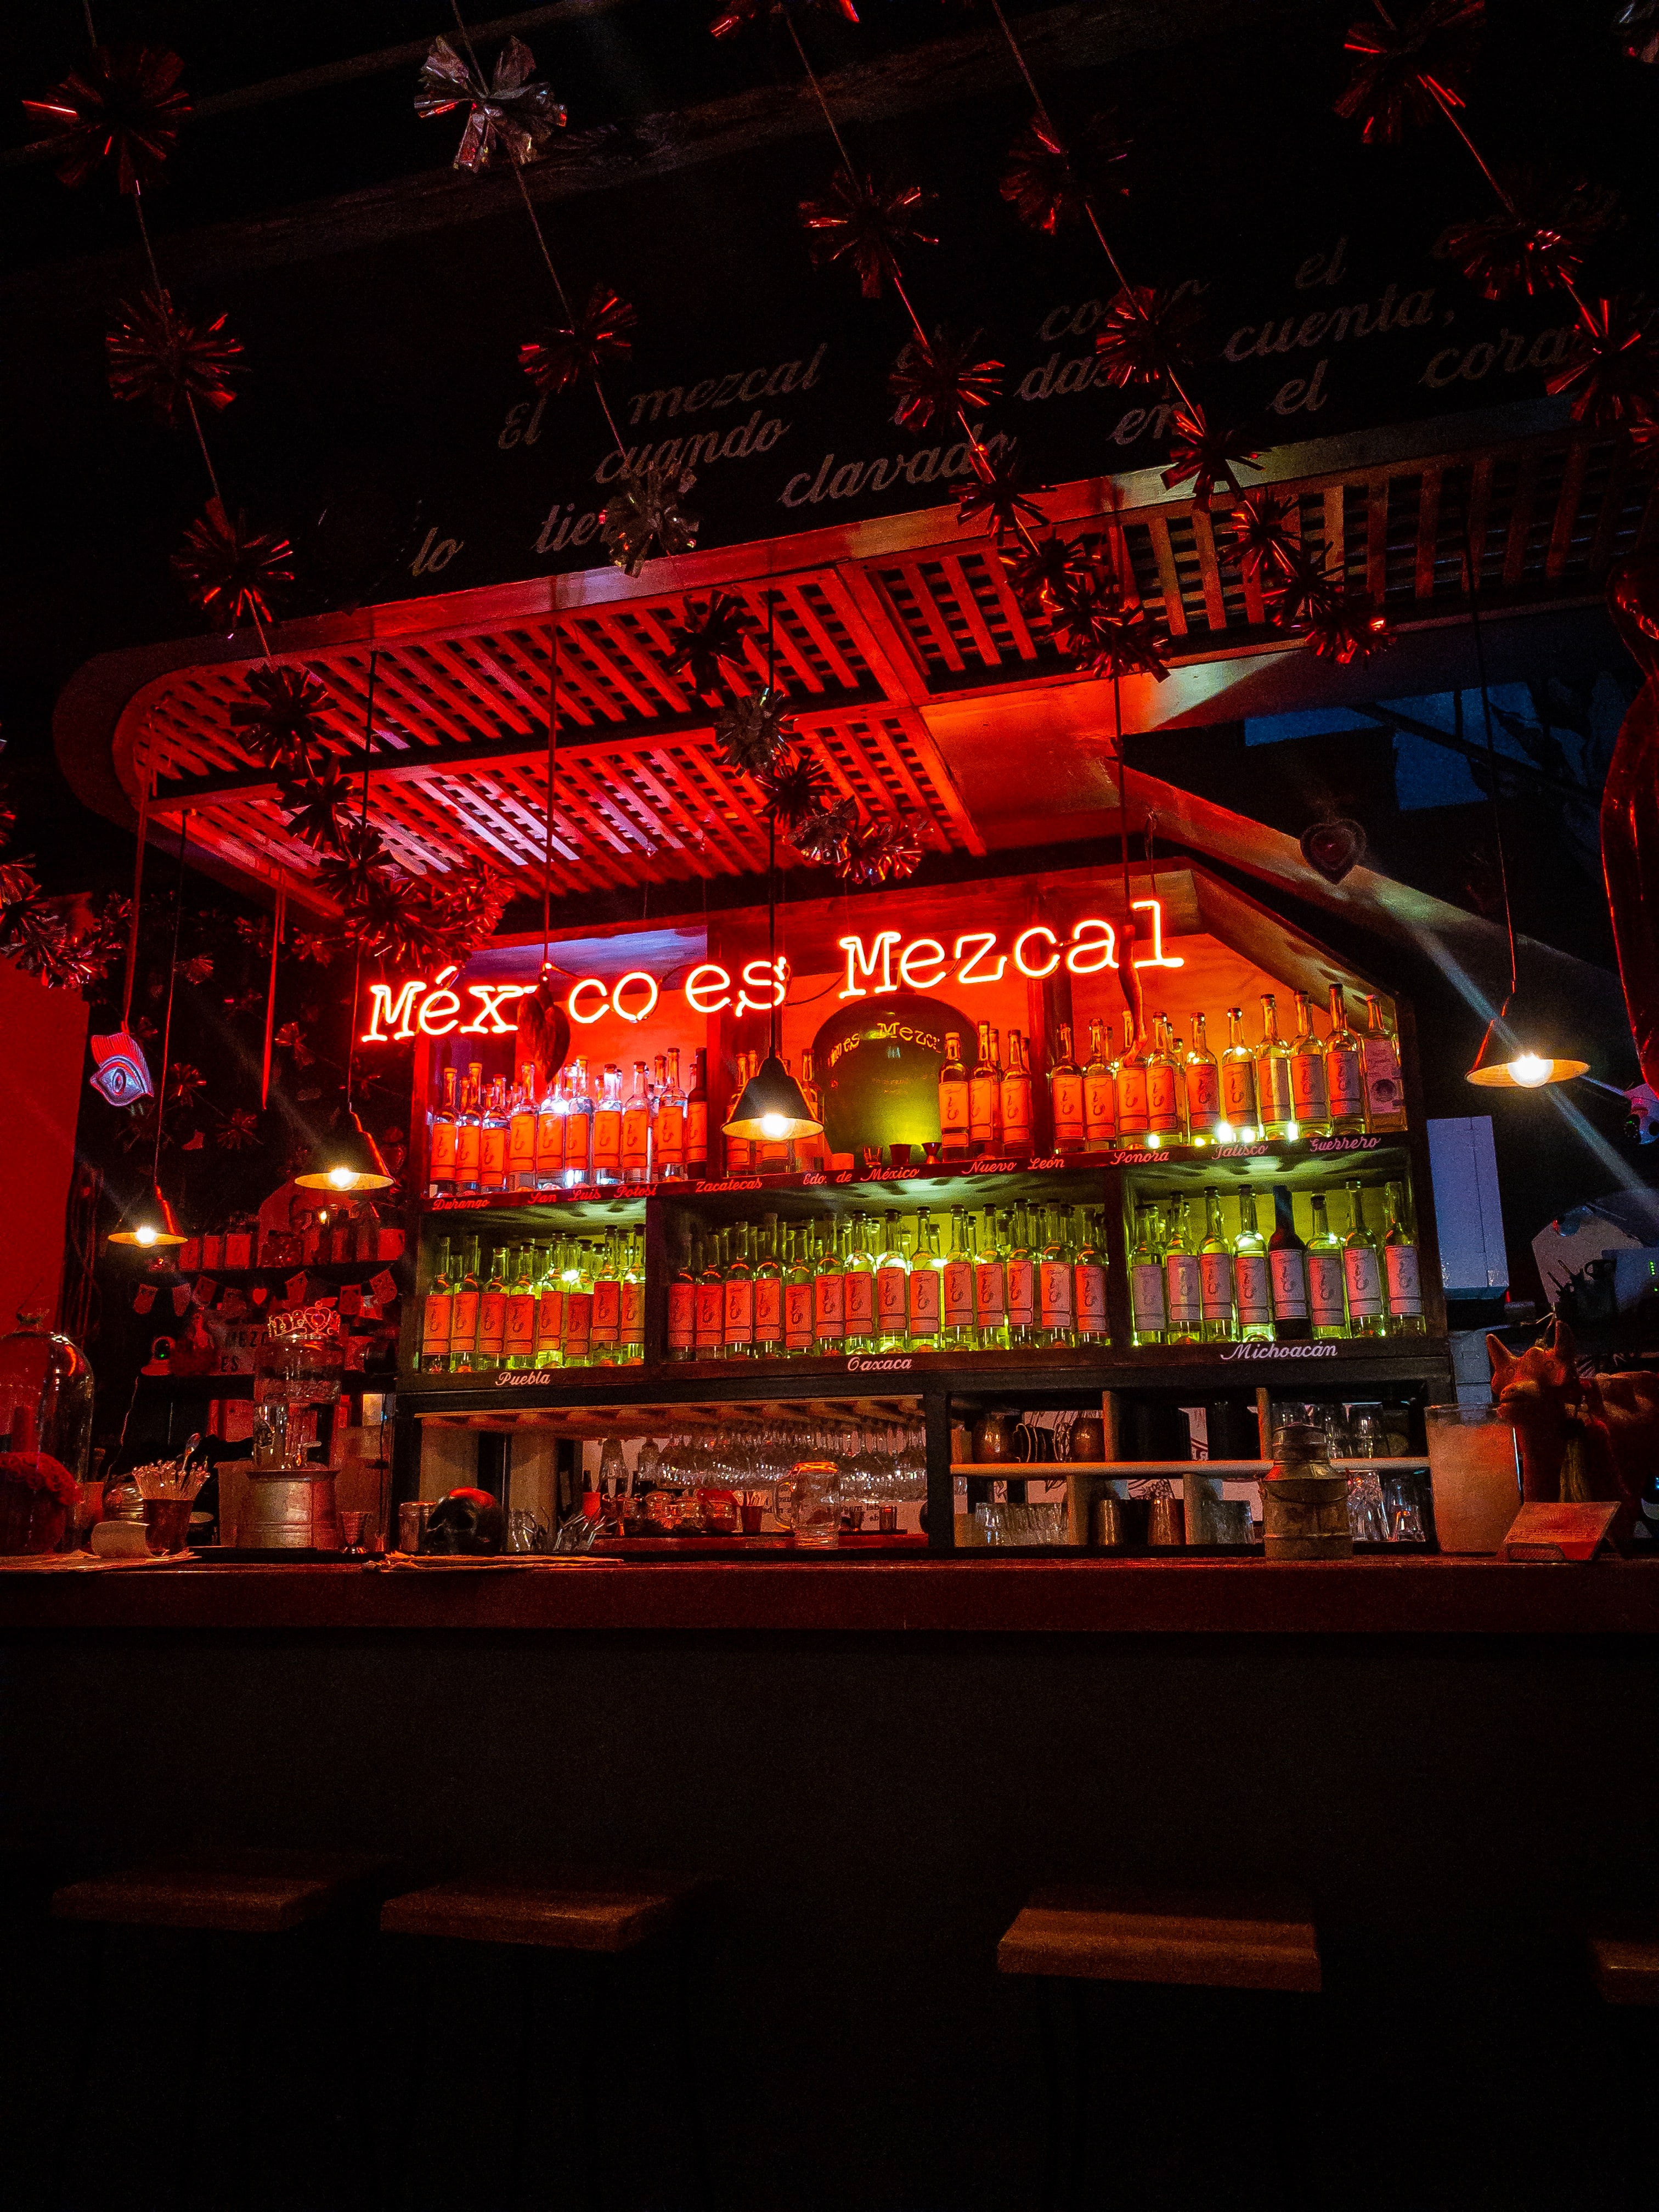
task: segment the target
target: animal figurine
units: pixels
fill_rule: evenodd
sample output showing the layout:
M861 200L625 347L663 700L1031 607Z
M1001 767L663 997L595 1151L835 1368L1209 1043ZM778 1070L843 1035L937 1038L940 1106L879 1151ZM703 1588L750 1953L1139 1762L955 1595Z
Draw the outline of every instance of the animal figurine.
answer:
M1594 1383L1587 1387L1577 1371L1576 1345L1569 1324L1558 1315L1553 1317L1548 1339L1514 1354L1493 1334L1487 1337L1494 1403L1516 1429L1522 1460L1523 1498L1530 1502L1618 1501L1625 1510L1621 1521L1633 1520L1635 1497L1622 1477Z
M1595 1377L1589 1386L1595 1406L1607 1428L1614 1465L1628 1492L1638 1498L1659 1458L1659 1374L1648 1370L1611 1373Z

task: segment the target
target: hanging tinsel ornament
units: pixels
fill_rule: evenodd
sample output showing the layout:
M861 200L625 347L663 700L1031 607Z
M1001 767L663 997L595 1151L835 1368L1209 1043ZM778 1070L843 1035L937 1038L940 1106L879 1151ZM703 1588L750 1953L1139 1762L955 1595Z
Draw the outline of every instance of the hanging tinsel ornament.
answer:
M803 752L781 752L758 778L769 807L781 827L791 832L828 807L829 787L812 757Z
M963 484L958 496L958 521L966 526L983 521L994 531L997 543L1019 536L1026 526L1043 526L1047 518L1029 493L1040 488L1027 483L1023 462L1011 446L997 459L975 444L969 453L974 472Z
M1370 144L1400 143L1410 127L1425 124L1446 109L1463 106L1462 87L1473 66L1484 15L1484 0L1428 0L1428 4L1397 25L1376 16L1364 18L1350 27L1345 45L1358 58L1349 83L1334 106L1338 115L1363 122L1363 140Z
M422 885L428 909L448 926L453 957L463 959L494 933L512 896L512 884L484 861L476 858L466 860L444 878L424 878Z
M1298 547L1293 553L1281 559L1279 573L1269 587L1264 580L1264 588L1273 617L1279 626L1290 630L1305 623L1316 613L1327 611L1340 599L1345 585L1340 572L1330 574L1322 558L1308 549Z
M1097 540L1084 536L1070 541L1053 533L1032 544L1005 550L1002 556L1012 587L1027 613L1049 616L1097 583L1099 574Z
M726 3L708 25L710 34L717 39L723 38L771 18L792 15L816 8L855 24L860 21L852 0L726 0Z
M1489 301L1499 301L1522 289L1529 295L1576 285L1587 252L1612 222L1618 194L1582 181L1567 185L1534 169L1510 168L1498 173L1505 198L1494 211L1455 224L1443 235L1443 248Z
M227 332L224 313L210 324L198 324L176 312L167 292L143 292L137 303L121 303L122 321L106 335L106 377L111 392L118 401L147 401L159 417L173 424L191 401L220 410L234 398L230 380L239 371L242 344Z
M1115 114L1094 116L1081 135L1076 156L1064 145L1046 117L1036 117L1012 142L1000 183L1000 195L1028 228L1052 235L1066 226L1088 219L1091 201L1127 198L1127 185L1121 172L1130 144L1118 131Z
M1297 516L1294 499L1263 487L1244 491L1231 515L1231 531L1219 550L1223 561L1238 565L1243 575L1269 592L1279 579L1288 576L1301 547L1293 525Z
M915 817L883 817L857 826L836 870L843 880L870 887L904 880L915 873L924 855L924 843Z
M100 46L42 100L25 100L21 105L45 125L59 146L57 175L68 185L80 185L104 166L113 164L119 191L131 195L160 184L191 102L179 82L184 66L178 54L136 46L115 49Z
M221 1150L240 1152L252 1148L258 1144L258 1115L254 1109L234 1107L225 1116L216 1133L216 1142Z
M1246 448L1238 431L1211 428L1202 405L1178 409L1174 420L1170 465L1161 474L1164 487L1172 489L1191 479L1193 506L1207 513L1217 493L1226 492L1226 505L1242 494L1236 471L1241 467L1261 468L1259 454Z
M530 49L516 37L510 37L496 56L489 85L442 35L435 39L423 64L414 105L417 116L432 118L466 105L468 118L453 165L469 173L489 166L498 151L520 167L538 160L555 129L565 127L567 112L547 83L532 78L535 61Z
M371 872L343 923L347 935L367 952L384 957L396 965L460 964L493 933L510 896L510 888L482 861L466 862L447 876L413 878L384 866Z
M181 550L171 562L194 605L228 635L248 623L263 624L271 622L273 595L295 580L289 542L273 534L250 532L241 512L232 523L216 495L186 531Z
M890 387L898 399L894 421L919 434L989 404L1000 391L1001 361L975 358L980 332L957 342L938 330L930 343L918 338L908 343L889 376Z
M557 394L574 386L584 375L595 376L605 364L626 361L632 353L632 332L637 319L635 309L608 286L596 283L570 325L550 329L519 346L519 364L539 390Z
M615 480L601 518L601 538L612 563L637 578L653 546L670 556L691 550L699 527L698 519L684 513L678 502L695 485L695 476L675 463L659 460L622 471Z
M1572 393L1572 419L1595 431L1659 416L1659 355L1649 329L1649 315L1638 315L1631 301L1621 297L1587 304L1574 331L1565 364L1547 378L1547 391L1553 396Z
M668 625L668 635L673 647L665 662L670 673L687 672L698 696L720 692L721 666L727 664L740 667L744 665L743 639L752 625L740 601L729 593L715 591L707 601L686 599L684 622Z
M1149 675L1160 683L1169 678L1168 643L1143 605L1128 604L1121 592L1113 592L1094 617L1085 673L1096 678L1120 680L1136 675Z
M89 926L79 927L68 901L31 894L0 909L0 955L51 988L82 988L101 975L125 948L125 923L131 914L126 901L111 902L102 912L90 916Z
M764 688L723 708L714 724L715 740L727 761L735 768L763 780L787 751L792 732L783 696L769 688Z
M323 750L324 732L317 716L331 700L327 688L307 669L288 665L267 665L250 669L246 677L248 696L231 702L226 717L245 748L264 764L291 775L305 772Z
M936 234L921 228L921 221L934 198L916 185L878 185L869 176L859 177L838 169L822 198L801 201L799 212L814 265L822 267L847 258L858 277L863 298L879 298L884 283L902 281L899 247L908 243L937 243Z
M855 801L846 798L828 807L808 815L790 828L790 842L807 861L826 866L838 866L845 857L859 826L859 810Z
M1310 605L1298 626L1308 647L1316 658L1329 658L1340 666L1368 660L1376 652L1386 649L1392 641L1385 615L1368 593L1349 592L1317 599Z
M340 772L337 759L331 756L326 763L308 777L282 781L277 793L289 832L319 850L337 850L343 828L352 803L352 790Z
M389 868L389 857L378 829L372 823L349 817L342 823L334 849L321 855L313 875L318 887L349 911L362 903Z
M1107 383L1117 387L1142 383L1165 393L1172 392L1178 380L1190 374L1194 363L1187 341L1200 319L1199 305L1190 294L1172 295L1152 286L1137 285L1121 289L1108 306L1096 337L1096 352Z

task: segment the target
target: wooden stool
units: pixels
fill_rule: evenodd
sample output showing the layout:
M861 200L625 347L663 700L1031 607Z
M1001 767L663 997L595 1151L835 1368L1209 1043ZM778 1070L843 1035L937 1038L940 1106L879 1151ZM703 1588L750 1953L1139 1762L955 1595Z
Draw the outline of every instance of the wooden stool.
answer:
M210 2048L207 2030L211 1991L212 1946L220 1940L282 1937L370 1899L389 1862L360 1855L250 1850L184 1854L70 1885L53 1893L50 1908L54 1917L86 1925L91 1933L81 2051L91 2058L98 2027L111 1929L156 1929L198 1938L196 2031L182 2074L175 2060L164 2087L175 2098L189 2087L188 2057ZM255 1973L243 1976L241 2033L226 2039L236 2055L264 2010L268 1947L261 1942L250 1960ZM63 2202L77 2113L72 2100L65 2112L56 2156L51 2203ZM177 2126L180 2164L176 2193L187 2200L190 2133L164 2098L156 2116ZM251 2096L234 2097L242 2149L236 2170L246 2179L246 2137ZM326 2008L335 2037L343 2038L353 2006L336 2002Z
M610 2094L605 2066L608 2021L617 1964L690 1929L696 1904L711 1887L693 1878L651 1873L594 1874L555 1869L529 1869L468 1876L387 1899L380 1915L382 1933L422 1937L434 1943L472 1943L513 1948L520 1958L520 2024L512 2098L508 2185L502 2212L516 2212L521 2192L526 2131L525 2118L535 2024L537 1952L563 1954L584 1987L589 2022L583 2043L598 2063L584 2093L591 2104ZM671 1947L677 1968L678 2047L663 2054L686 2096L686 2116L698 2203L709 2203L706 2151L696 2084L700 2059L687 2034L686 1954L683 1942ZM430 1996L429 1973L416 2001L415 2080L408 2107L412 2115L424 2109L426 2032ZM592 2128L583 2127L590 2203L600 2203L605 2180ZM402 2142L404 2161L392 2200L392 2212L401 2212L410 2143L406 2130Z
M1085 2185L1095 2086L1085 1982L1140 1985L1141 1997L1119 2005L1126 2054L1137 2078L1139 2115L1158 2114L1180 2130L1193 2109L1193 2090L1184 2082L1177 2096L1161 2094L1157 2075L1165 2058L1189 2063L1195 2041L1191 2002L1159 2006L1152 1993L1182 1990L1247 1993L1266 1999L1318 1994L1322 1987L1320 1959L1312 1916L1297 1899L1143 1889L1048 1888L1036 1893L999 1942L999 1972L1041 1978L1045 2065L1051 2087L1044 2205L1099 2201ZM1073 2031L1072 2087L1068 2100L1049 1993L1061 1983L1069 1984ZM1062 2146L1070 2135L1067 2180L1061 2182ZM1279 2094L1268 2093L1263 2115L1279 2109ZM1281 2179L1271 2193L1281 2203L1289 2197ZM1122 2130L1115 2126L1114 2144L1121 2144Z

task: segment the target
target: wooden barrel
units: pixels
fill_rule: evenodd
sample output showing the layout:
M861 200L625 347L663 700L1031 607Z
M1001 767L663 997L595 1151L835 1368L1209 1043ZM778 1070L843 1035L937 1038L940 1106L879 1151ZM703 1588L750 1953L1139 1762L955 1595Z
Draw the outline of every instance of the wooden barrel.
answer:
M1347 1483L1346 1475L1300 1474L1278 1475L1261 1483L1266 1555L1270 1559L1316 1559L1352 1558L1352 1542L1348 1517Z

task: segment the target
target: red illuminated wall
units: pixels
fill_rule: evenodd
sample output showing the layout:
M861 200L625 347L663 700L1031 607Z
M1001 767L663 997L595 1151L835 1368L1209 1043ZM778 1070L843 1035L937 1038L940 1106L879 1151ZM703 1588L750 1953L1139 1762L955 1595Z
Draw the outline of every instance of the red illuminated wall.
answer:
M86 1004L76 991L49 990L6 962L0 961L0 1036L3 1036L9 1080L6 1106L9 1138L3 1236L0 1236L0 1332L10 1330L20 1304L39 1305L51 1316L56 1307L64 1261L65 1212L75 1153L75 1135L88 1018Z

